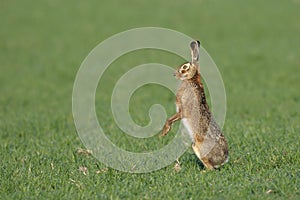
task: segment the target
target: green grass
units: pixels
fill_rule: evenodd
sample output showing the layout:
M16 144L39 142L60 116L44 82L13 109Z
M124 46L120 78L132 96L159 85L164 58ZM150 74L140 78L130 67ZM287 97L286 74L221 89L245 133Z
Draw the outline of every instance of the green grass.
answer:
M240 1L236 0L220 1L213 0L163 1L107 1L27 1L5 0L0 2L0 70L0 149L0 199L181 199L300 199L300 152L299 148L300 114L300 95L299 91L300 77L300 24L300 2L296 0L264 0ZM224 80L228 100L226 122L223 130L229 142L231 159L229 163L219 170L206 172L189 149L180 159L181 169L178 173L174 169L175 163L161 170L144 174L130 174L108 168L91 156L80 155L75 152L79 148L84 148L76 132L72 115L72 89L77 70L85 57L93 47L113 34L132 28L145 26L156 26L174 29L195 38L199 38L218 66ZM138 140L125 135L115 125L110 112L110 87L104 89L99 86L96 102L97 113L102 126L109 132L108 137L119 146L129 150L144 151L158 148L167 143L174 136L170 135L162 140L156 139ZM148 123L148 108L154 103L160 103L166 107L169 116L175 112L173 94L157 86L148 86L137 91L132 100L131 112L135 121L141 124ZM117 60L106 73L105 80L113 85L121 74L138 64L150 62L160 62L174 67L182 63L181 59L165 52L155 51L140 51L126 55ZM87 176L78 170L81 165L88 168Z

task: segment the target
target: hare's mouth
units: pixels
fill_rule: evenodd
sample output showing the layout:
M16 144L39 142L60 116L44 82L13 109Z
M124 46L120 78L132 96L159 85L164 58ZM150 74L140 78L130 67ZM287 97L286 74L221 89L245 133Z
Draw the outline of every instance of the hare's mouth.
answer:
M176 70L173 74L174 77L178 79L182 78L181 77L180 73L177 71Z

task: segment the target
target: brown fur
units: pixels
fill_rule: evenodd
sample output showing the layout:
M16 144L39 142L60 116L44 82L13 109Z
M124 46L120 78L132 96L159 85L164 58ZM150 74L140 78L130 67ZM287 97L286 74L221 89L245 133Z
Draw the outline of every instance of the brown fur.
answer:
M177 113L167 120L162 131L161 135L165 135L170 131L172 123L181 119L185 119L187 123L188 129L190 129L193 139L193 143L192 147L196 155L208 169L214 169L228 161L228 147L227 142L221 130L215 121L209 109L206 99L204 89L199 71L199 65L198 61L199 55L199 42L197 46L195 41L191 43L192 61L191 63L185 63L178 68L175 73L176 78L181 79L182 82L176 95L176 101Z

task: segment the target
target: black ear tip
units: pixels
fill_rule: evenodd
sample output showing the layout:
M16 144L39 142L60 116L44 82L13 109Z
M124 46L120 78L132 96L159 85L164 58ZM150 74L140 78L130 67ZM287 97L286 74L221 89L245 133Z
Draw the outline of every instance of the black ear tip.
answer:
M193 40L190 44L190 46L193 50L195 48L197 43L194 41Z
M192 41L190 45L193 50L197 44L199 48L200 46L200 41L196 40L197 41Z

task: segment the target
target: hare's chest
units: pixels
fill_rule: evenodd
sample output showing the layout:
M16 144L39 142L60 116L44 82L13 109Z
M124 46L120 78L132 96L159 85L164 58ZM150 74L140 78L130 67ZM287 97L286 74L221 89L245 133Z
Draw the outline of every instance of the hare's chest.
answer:
M189 99L190 100L195 98L195 96L194 92L191 87L187 84L182 83L182 84L179 88L177 92L177 99L179 99L181 104L183 105L183 104L185 105L189 103Z
M186 118L182 118L181 121L184 126L186 129L189 135L192 140L193 142L194 140L194 135L191 124L190 123L188 119Z
M183 113L183 117L190 117L192 114L194 112L198 110L199 110L200 103L199 97L195 92L194 90L187 88L184 89L186 90L182 90L177 97L178 98L180 102L180 106Z

